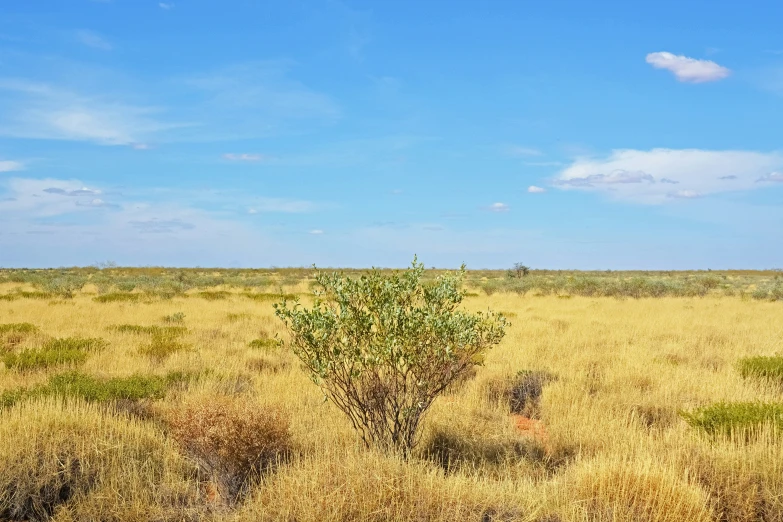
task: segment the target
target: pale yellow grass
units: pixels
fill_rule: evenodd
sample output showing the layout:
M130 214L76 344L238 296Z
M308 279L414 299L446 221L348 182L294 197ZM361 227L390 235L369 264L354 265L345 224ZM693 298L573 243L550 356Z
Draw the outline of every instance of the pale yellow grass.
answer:
M288 351L249 348L248 342L258 337L286 336L269 302L257 302L238 296L212 302L196 297L128 304L97 303L83 293L70 301L0 300L0 323L32 322L47 336L104 337L111 345L90 357L82 370L100 376L213 370L186 390L173 390L156 407L163 410L221 395L239 394L283 408L290 416L295 457L262 480L238 509L217 512L206 507L200 516L222 520L358 521L427 520L636 521L783 520L783 442L774 432L751 442L709 440L686 425L676 412L720 401L783 401L780 390L764 383L742 380L734 365L739 357L783 352L783 306L779 303L743 301L737 298L627 300L517 296L506 294L468 298L467 309L505 311L512 324L502 344L490 352L474 380L436 402L427 420L418 454L410 463L363 449L340 412L327 402ZM43 401L20 406L1 414L0 421L17 427L3 430L0 446L18 446L24 441L28 428L42 433L42 418L49 415L85 417L93 428L58 433L55 425L49 432L53 444L69 432L87 446L122 437L120 426L155 437L167 453L172 443L152 423L100 413L96 407ZM540 413L549 439L537 442L517 432L504 406L487 398L488 384L507 378L524 369L547 370L559 378L545 387ZM191 347L159 362L137 353L147 336L114 332L107 327L118 324L163 325L162 317L182 311L189 332L181 340ZM447 473L426 456L437 433L455 440L463 462ZM56 369L24 374L0 368L0 392L45 381ZM97 501L89 491L66 503L61 516L79 512L80 501L94 510ZM0 468L39 465L4 453L0 451ZM144 468L143 463L106 471L112 477ZM116 519L144 520L131 510ZM154 461L156 457L133 453L127 458ZM127 478L134 489L145 479ZM197 477L191 477L189 487L198 491ZM286 291L307 292L303 284ZM105 501L118 510L124 504Z

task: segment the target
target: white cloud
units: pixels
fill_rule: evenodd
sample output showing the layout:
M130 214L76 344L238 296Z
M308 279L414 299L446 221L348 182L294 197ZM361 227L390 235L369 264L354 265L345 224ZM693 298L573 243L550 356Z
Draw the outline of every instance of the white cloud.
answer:
M749 151L715 151L695 149L653 149L648 151L630 150L614 150L607 158L579 158L559 173L552 183L563 190L582 190L606 193L615 199L658 205L674 198L701 196L723 192L757 189L763 186L759 181L776 181L777 173L783 166L783 154L777 152L765 153ZM677 185L678 191L671 192L671 185Z
M530 193L543 193L547 191L545 190L547 189L532 185L528 187L527 192Z
M165 3L161 2L158 4L160 8L166 10L170 10L174 8L176 4L172 3Z
M93 48L107 51L112 49L113 47L108 41L98 34L94 32L86 30L81 30L76 32L76 37L78 41L85 45Z
M247 212L251 214L266 213L307 213L319 210L319 206L311 201L279 198L258 198L256 203Z
M510 145L505 148L507 154L513 156L520 157L541 156L542 152L536 148L514 145Z
M233 161L252 162L256 162L261 161L267 159L267 157L261 154L247 153L238 154L234 153L227 153L222 156L225 160Z
M4 160L0 162L0 172L9 172L23 170L24 168L24 164L17 161Z
M693 199L702 197L701 193L691 190L680 190L682 191L671 192L666 195L671 198L682 199Z
M509 205L506 204L501 202L497 202L492 204L487 208L487 209L493 212L506 212L510 209Z
M116 101L112 101L105 96L93 96L80 94L46 84L9 79L0 79L0 135L24 138L85 141L108 145L135 145L146 142L143 138L165 130L183 126L172 124L164 124L154 117L161 110L151 107L135 106Z
M85 211L90 208L109 207L117 206L99 198L100 190L88 188L78 181L74 180L44 179L12 178L5 182L5 193L0 204L0 214L6 213L15 216L28 216L32 218L55 216Z
M650 53L646 56L646 62L656 68L670 70L680 82L701 83L719 80L728 77L731 72L729 69L709 60L701 60L679 55L675 55L668 52L656 52Z
M755 181L759 182L774 182L783 183L783 172L771 172L762 176Z
M314 235L323 235L324 233L324 231L320 229L314 229L309 231L309 234Z

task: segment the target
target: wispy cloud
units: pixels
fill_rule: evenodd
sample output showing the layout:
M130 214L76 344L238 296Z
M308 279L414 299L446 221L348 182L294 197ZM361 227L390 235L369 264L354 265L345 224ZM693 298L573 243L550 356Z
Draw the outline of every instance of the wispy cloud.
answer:
M0 203L0 214L6 213L18 216L38 217L55 216L81 212L93 208L105 208L117 206L98 197L101 193L100 190L88 188L76 180L12 178L4 182L4 187L5 196Z
M314 235L323 235L324 233L324 231L320 229L313 229L309 231L309 234Z
M511 156L518 157L523 157L540 156L543 154L540 150L536 148L516 145L509 145L504 147L505 153Z
M656 68L670 70L680 82L699 83L721 80L729 76L731 72L729 69L709 60L702 60L674 54L667 52L655 52L649 53L646 57L646 62Z
M79 42L89 47L106 51L110 50L114 47L107 40L97 33L87 30L80 30L76 32L76 37Z
M0 78L0 135L23 138L85 141L108 145L134 145L145 142L146 138L165 130L179 127L182 125L164 123L155 117L161 112L158 108L132 105L108 99L105 95L84 95L50 85L22 80Z
M702 197L701 193L691 190L682 190L679 191L667 193L667 197L671 198L680 199L694 199Z
M186 222L180 219L175 219L163 220L155 218L151 218L143 221L129 221L128 224L133 228L143 233L171 233L186 230L191 230L197 227L192 223Z
M772 172L758 178L756 181L761 183L766 182L770 182L783 183L783 172Z
M342 110L329 96L311 89L292 78L289 73L292 66L289 62L252 62L235 65L186 79L183 86L193 90L193 94L199 101L194 113L197 119L209 121L211 127L230 129L230 134L223 136L236 138L266 136L288 131L298 125L305 125L310 128L317 123L329 124L340 118Z
M63 188L57 187L50 187L42 190L42 192L52 194L56 194L66 196L76 197L83 196L93 196L98 195L102 192L100 190L96 190L83 187L79 189L69 190Z
M19 171L24 169L24 164L18 161L4 160L0 160L0 172L6 172Z
M547 189L532 185L528 187L527 192L530 193L543 193L547 191L545 190Z
M765 153L748 151L715 151L696 149L653 149L648 151L636 150L616 150L604 158L580 158L559 173L552 183L559 188L603 192L613 198L657 205L673 198L692 197L694 193L703 196L721 192L757 189L763 185L755 181L773 181L781 174L776 174L783 166L783 154L776 152ZM672 184L677 184L679 189L676 193L670 190Z
M496 202L486 207L487 210L500 213L509 211L510 209L509 205L501 202Z
M167 3L161 2L158 4L161 9L166 10L170 10L174 8L176 4L172 3Z
M249 162L259 162L268 159L268 157L260 154L252 153L243 153L239 154L235 153L227 153L222 155L223 159L230 161Z

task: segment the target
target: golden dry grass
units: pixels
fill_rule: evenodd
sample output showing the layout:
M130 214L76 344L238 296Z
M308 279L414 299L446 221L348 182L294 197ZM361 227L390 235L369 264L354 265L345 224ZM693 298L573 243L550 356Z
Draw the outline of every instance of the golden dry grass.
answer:
M206 299L196 296L141 302L98 303L83 293L70 300L21 299L0 302L0 323L34 323L41 331L7 349L19 350L52 337L101 337L110 343L104 350L90 354L80 371L101 377L200 371L203 376L187 385L174 386L160 399L131 414L76 400L37 398L0 411L0 518L10 516L7 506L59 479L74 491L50 508L56 520L141 520L434 521L732 521L783 520L783 440L772 430L750 440L711 439L689 427L676 412L721 401L782 401L781 390L768 383L742 379L734 365L739 358L783 352L783 304L727 297L638 299L532 297L499 293L468 298L465 307L506 312L512 324L502 344L491 352L473 379L437 400L429 415L417 456L408 462L363 449L341 412L326 402L289 352L251 340L285 335L268 301L255 301L234 293L226 299ZM241 504L216 503L194 461L169 434L164 419L179 407L217 403L231 397L283 412L289 421L291 457L258 480ZM558 378L545 386L539 410L546 437L520 432L504 403L491 397L491 386L524 370L546 370ZM163 357L149 357L143 349L150 336L116 331L108 327L119 324L164 325L163 317L182 311L188 332L177 339L186 347ZM53 368L24 373L0 367L0 393L42 383L63 369ZM284 289L295 294L308 291L306 283Z

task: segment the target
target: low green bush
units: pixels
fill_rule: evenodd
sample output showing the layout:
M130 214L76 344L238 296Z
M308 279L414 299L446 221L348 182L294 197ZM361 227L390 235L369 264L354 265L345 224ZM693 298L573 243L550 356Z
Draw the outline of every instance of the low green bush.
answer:
M185 314L182 312L177 312L163 317L163 322L168 323L180 323L184 322Z
M101 338L62 338L49 340L40 347L35 349L26 349L17 353L12 352L3 355L3 362L7 368L22 371L29 371L67 365L77 366L85 362L89 352L97 351L105 347L107 343Z
M127 324L109 326L109 329L122 333L127 333L140 335L144 334L156 336L177 336L186 334L188 331L186 327L182 326L166 326L148 325L150 326Z
M38 327L30 323L8 323L4 324L0 324L0 334L13 333L23 334L27 334L34 333L38 331Z
M138 302L143 295L135 293L119 292L114 292L97 296L93 298L93 301L101 303L124 302Z
M258 338L260 339L255 339L249 342L248 347L256 349L271 349L280 347L280 342L278 340L267 338Z
M738 363L738 368L741 375L745 378L761 378L773 380L783 383L783 357L779 356L757 356L740 359Z
M264 301L287 300L294 300L297 296L294 294L272 293L258 293L246 292L240 295L242 295L247 298L258 301Z
M85 362L88 356L84 351L77 349L27 349L17 353L8 353L3 356L2 360L6 367L10 369L15 369L22 372L48 368L56 366L62 366L66 365L77 366Z
M177 352L189 349L190 345L178 341L175 335L154 335L149 343L141 346L139 349L139 353L150 357L157 360L162 360Z
M738 403L731 403L721 402L689 412L680 412L681 417L691 426L702 430L711 435L730 435L734 433L749 432L767 425L771 425L778 429L783 431L783 403L742 402Z
M231 296L231 293L227 291L202 291L197 294L201 298L212 301L217 300L222 300L226 299Z
M185 372L170 372L164 376L135 374L130 376L105 379L100 378L77 371L71 371L51 376L47 383L31 388L23 388L6 391L0 394L0 408L9 407L24 399L50 396L79 398L89 402L134 401L145 399L159 399L163 397L168 389L175 385L194 380L198 375Z

